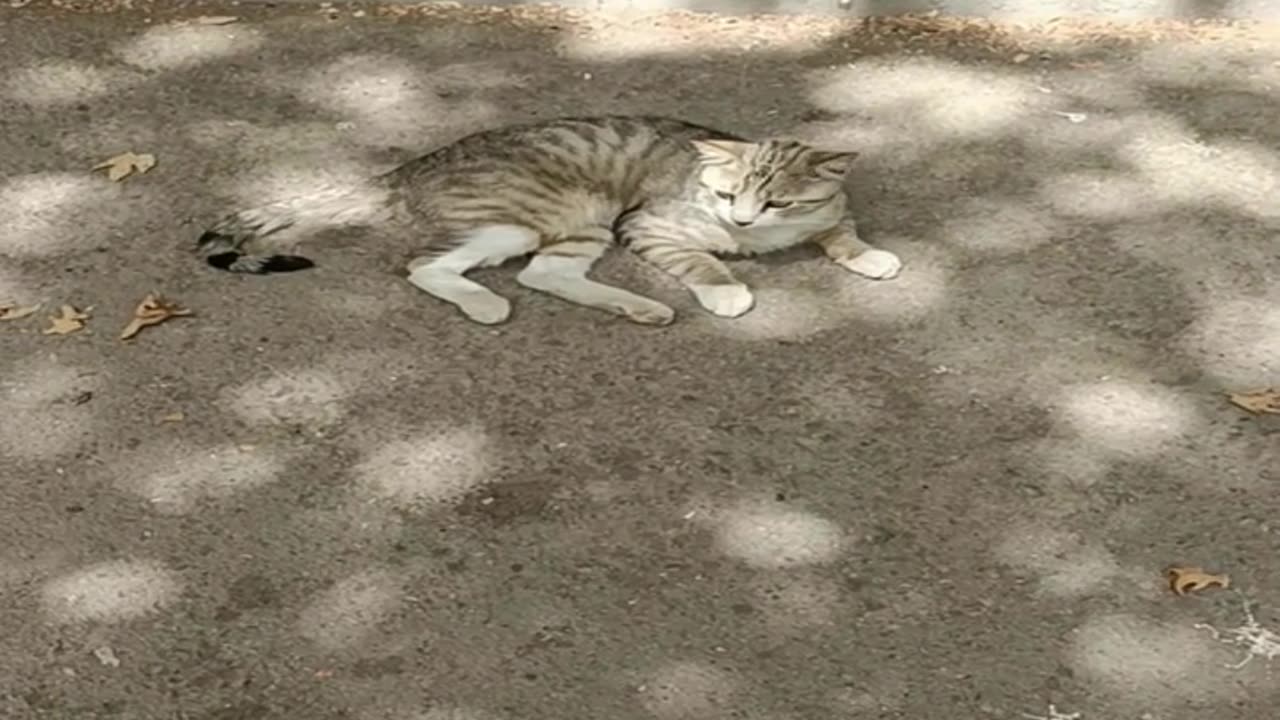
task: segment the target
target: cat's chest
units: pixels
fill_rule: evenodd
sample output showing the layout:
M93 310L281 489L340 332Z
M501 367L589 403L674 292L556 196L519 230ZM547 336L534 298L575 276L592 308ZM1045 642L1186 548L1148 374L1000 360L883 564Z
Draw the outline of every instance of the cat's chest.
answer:
M732 227L726 228L738 248L738 252L745 255L763 254L785 249L804 242L815 230L810 227L784 226L766 227Z

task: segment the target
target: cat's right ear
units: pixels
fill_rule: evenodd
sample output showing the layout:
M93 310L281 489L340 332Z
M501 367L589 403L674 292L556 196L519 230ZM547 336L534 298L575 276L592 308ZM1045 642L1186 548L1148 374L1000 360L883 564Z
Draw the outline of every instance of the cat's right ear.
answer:
M693 140L692 144L696 149L703 164L707 166L719 166L734 165L742 162L748 149L752 147L750 143L726 140Z

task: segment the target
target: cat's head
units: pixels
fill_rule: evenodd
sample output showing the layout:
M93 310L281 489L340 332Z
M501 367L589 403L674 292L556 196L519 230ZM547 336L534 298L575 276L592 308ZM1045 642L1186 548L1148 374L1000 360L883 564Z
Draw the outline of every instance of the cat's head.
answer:
M772 140L756 143L721 140L698 140L693 143L703 164L699 180L712 194L715 211L722 221L743 227L772 225L809 224L819 217L828 217L844 208L843 182L857 153L820 150L796 141Z

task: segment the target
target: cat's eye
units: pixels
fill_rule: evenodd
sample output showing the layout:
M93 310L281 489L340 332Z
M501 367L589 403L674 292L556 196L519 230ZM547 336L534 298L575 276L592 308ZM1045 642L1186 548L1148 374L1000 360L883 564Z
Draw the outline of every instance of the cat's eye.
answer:
M793 205L794 201L785 201L773 200L765 203L766 209L784 209Z
M716 190L715 195L720 198L732 202L736 196L734 194L726 191Z

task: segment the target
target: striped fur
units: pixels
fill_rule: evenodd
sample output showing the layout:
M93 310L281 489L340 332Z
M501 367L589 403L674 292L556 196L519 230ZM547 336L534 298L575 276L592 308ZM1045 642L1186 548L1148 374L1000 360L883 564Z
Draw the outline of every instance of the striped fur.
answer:
M753 142L727 133L670 118L610 116L562 119L482 131L453 142L373 179L361 189L331 189L234 213L209 228L199 239L199 249L212 266L234 272L262 274L303 269L312 265L308 258L268 250L286 238L297 240L324 228L370 226L378 238L416 249L407 276L413 285L454 305L475 322L500 323L510 315L510 303L464 275L473 268L499 264L512 257L533 256L517 279L527 287L653 325L671 322L675 313L659 302L587 278L587 272L610 244L619 243L683 281L706 309L721 316L741 316L753 303L750 292L718 258L766 253L812 240L848 269L872 277L892 277L900 265L894 255L863 244L848 213L843 185L854 153L824 151L787 139Z

